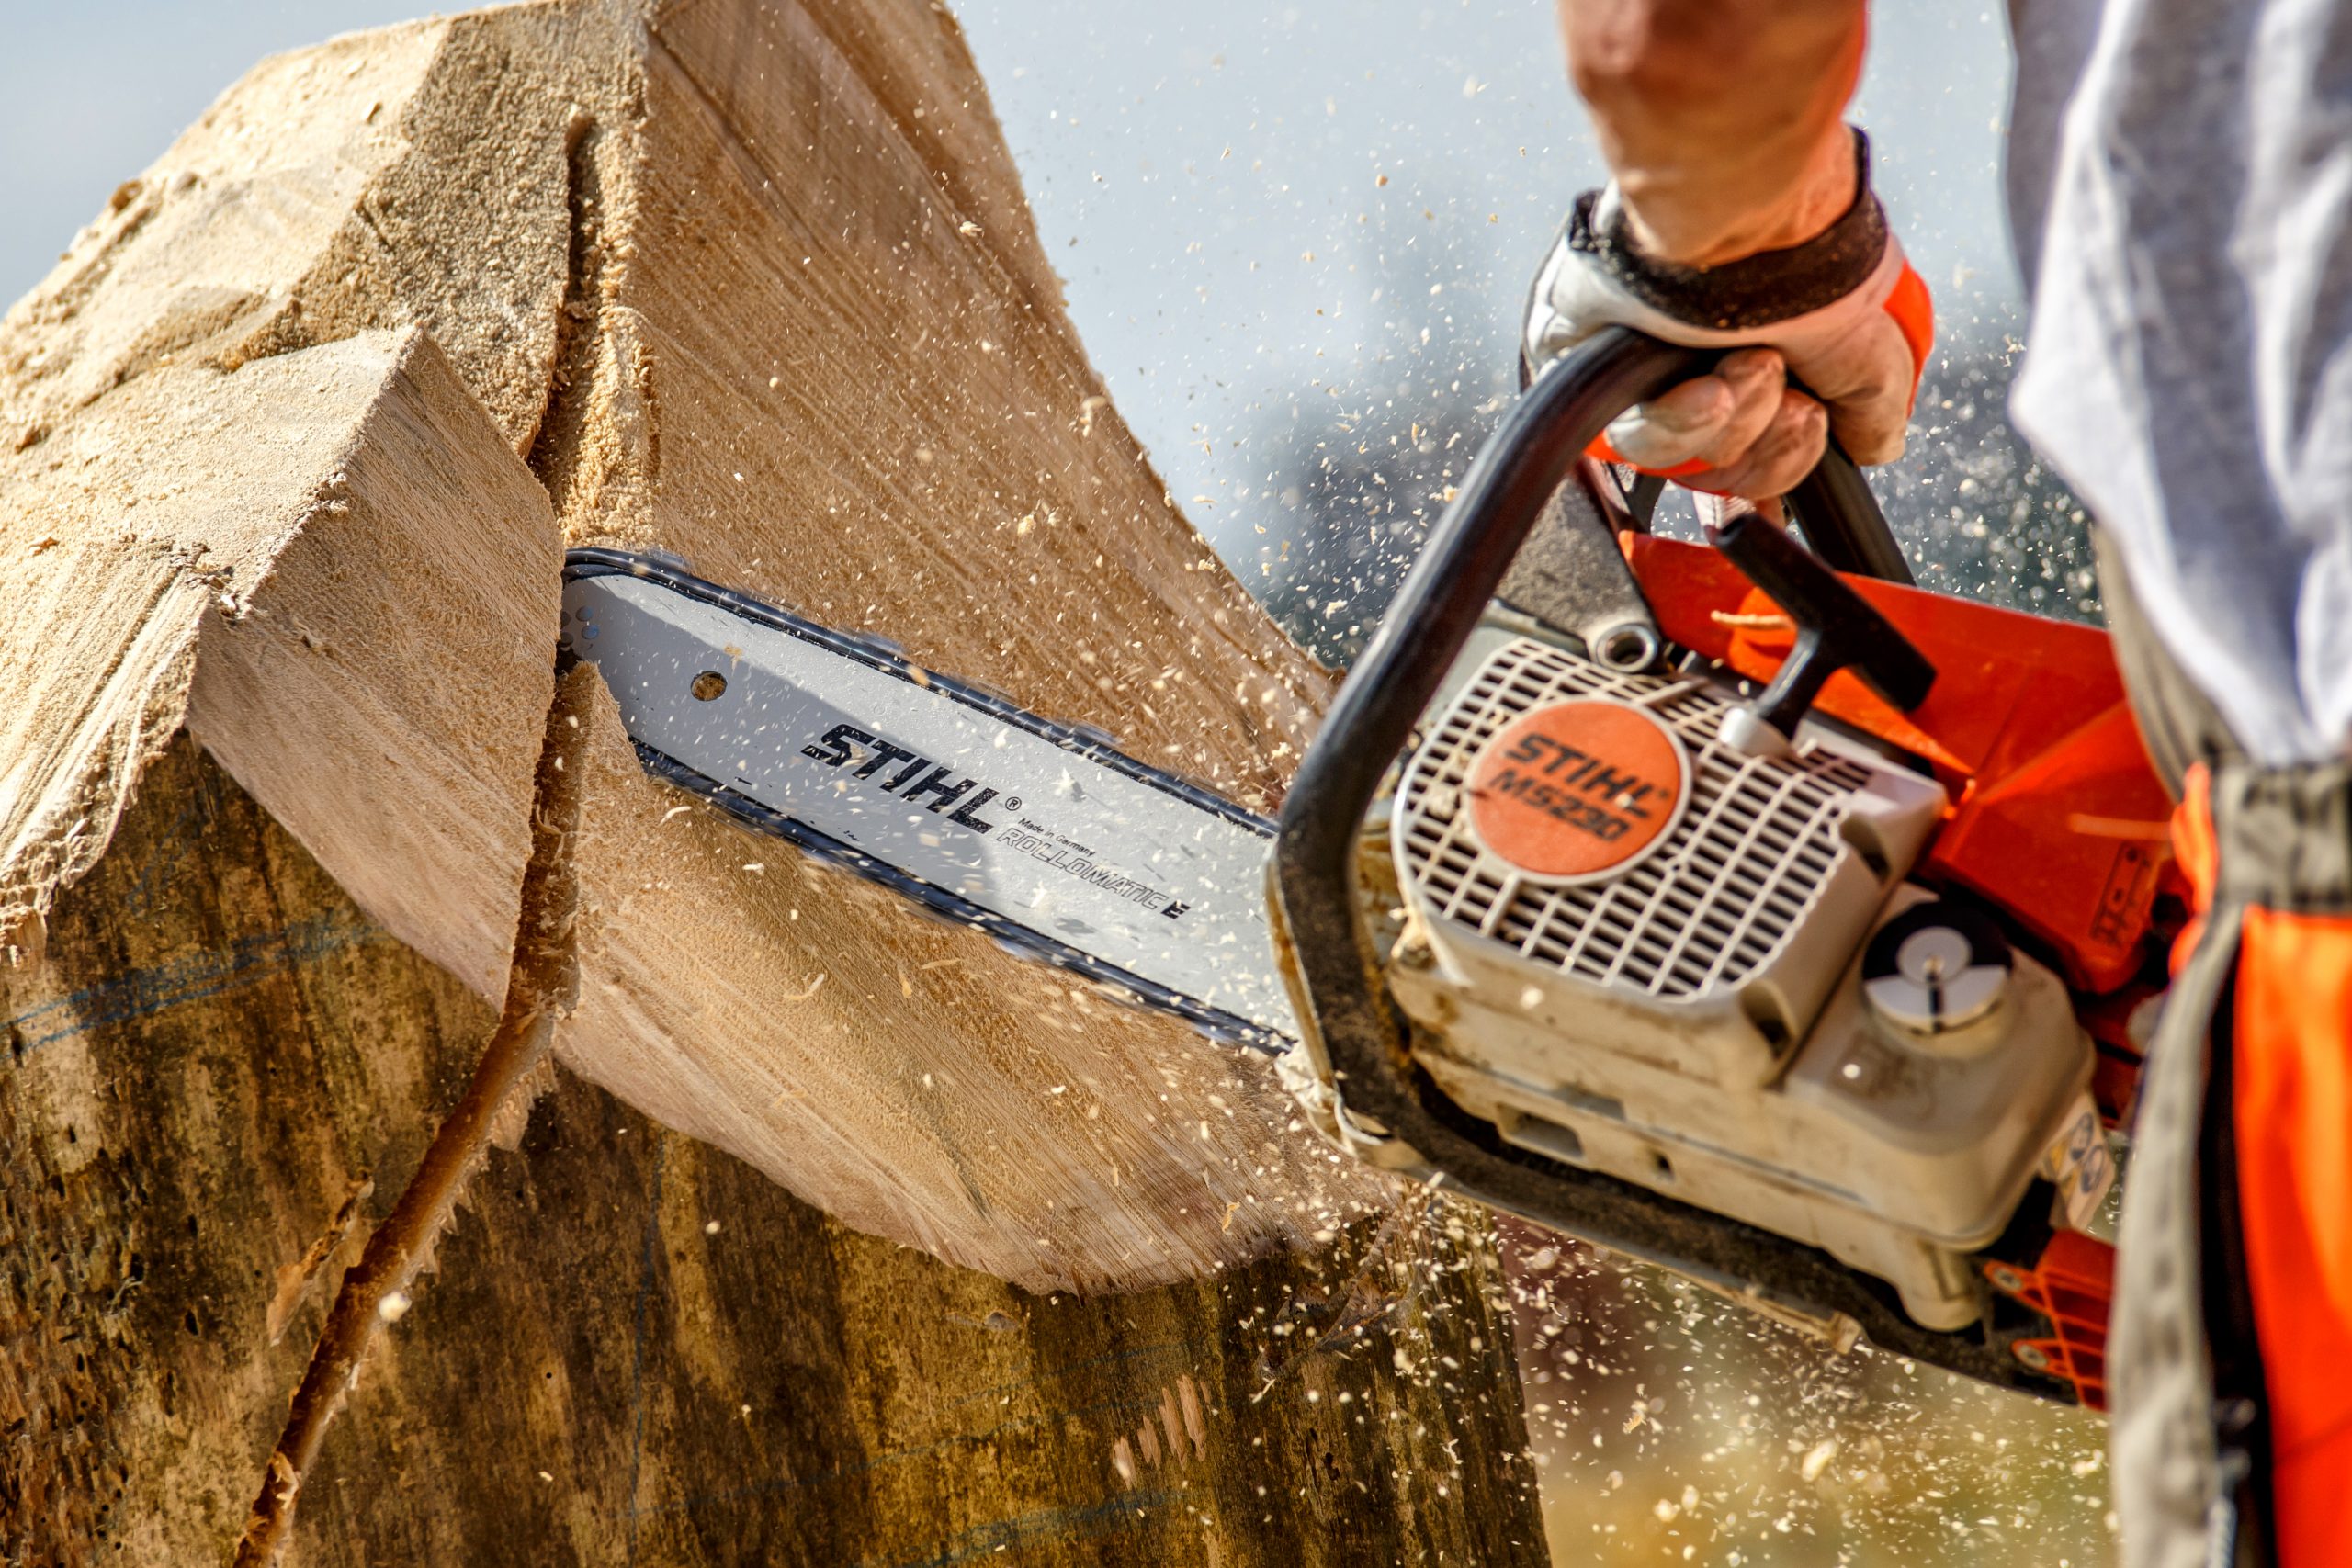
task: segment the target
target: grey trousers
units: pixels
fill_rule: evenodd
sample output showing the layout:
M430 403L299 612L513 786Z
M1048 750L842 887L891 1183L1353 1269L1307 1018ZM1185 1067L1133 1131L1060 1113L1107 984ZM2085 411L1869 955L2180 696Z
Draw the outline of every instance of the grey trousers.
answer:
M2233 999L2245 913L2257 908L2305 914L2352 914L2352 762L2261 769L2244 757L2213 707L2147 631L2118 563L2103 547L2101 568L2117 650L2150 753L2177 793L2191 766L2205 768L2214 868L2201 936L2177 976L2145 1062L2122 1215L2109 1348L2112 1479L2127 1568L2256 1568L2278 1562L2264 1349L2257 1340L2241 1231L2233 1100ZM2289 1552L2282 1568L2319 1568Z

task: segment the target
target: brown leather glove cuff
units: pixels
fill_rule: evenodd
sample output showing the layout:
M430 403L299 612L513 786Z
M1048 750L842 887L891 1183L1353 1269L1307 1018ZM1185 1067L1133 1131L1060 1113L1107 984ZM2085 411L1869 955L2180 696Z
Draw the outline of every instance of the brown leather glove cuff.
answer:
M1885 254L1889 231L1883 209L1871 186L1869 140L1855 130L1856 197L1845 213L1819 235L1798 245L1761 253L1714 266L1690 266L1646 256L1635 249L1622 206L1601 213L1601 190L1588 191L1577 197L1567 228L1568 247L1591 257L1620 287L1647 306L1697 327L1733 332L1768 325L1831 305L1868 282Z

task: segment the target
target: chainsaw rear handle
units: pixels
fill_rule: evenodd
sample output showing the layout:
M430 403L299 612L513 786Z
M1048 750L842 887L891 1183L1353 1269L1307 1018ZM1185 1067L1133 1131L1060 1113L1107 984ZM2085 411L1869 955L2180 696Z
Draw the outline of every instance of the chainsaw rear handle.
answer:
M1572 1168L1515 1146L1452 1102L1412 1060L1410 1030L1387 990L1381 957L1357 910L1356 844L1367 810L1548 501L1593 439L1621 412L1709 369L1714 356L1618 328L1605 331L1552 367L1513 407L1475 463L1337 697L1288 792L1279 819L1271 879L1277 939L1292 955L1302 1031L1318 1043L1349 1120L1403 1144L1463 1195L1601 1245L1815 1314L1844 1313L1883 1348L2007 1387L2023 1381L2009 1356L1917 1327L1883 1283L1849 1271L1825 1254L1599 1172ZM1861 478L1835 446L1790 501L1826 564L1908 581L1897 549Z

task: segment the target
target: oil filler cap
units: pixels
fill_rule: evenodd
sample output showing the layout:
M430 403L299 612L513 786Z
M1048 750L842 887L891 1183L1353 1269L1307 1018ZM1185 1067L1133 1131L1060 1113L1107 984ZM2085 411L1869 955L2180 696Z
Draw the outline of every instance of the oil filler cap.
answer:
M1995 922L1980 910L1954 901L1932 900L1913 906L1877 930L1864 953L1861 975L1864 992L1873 1010L1889 1023L1914 1034L1935 1035L1959 1029L1988 1015L2006 995L2013 976L2014 960L2008 942Z
M1629 704L1600 698L1576 698L1549 704L1521 715L1493 736L1479 754L1466 782L1470 823L1479 843L1524 876L1566 885L1620 875L1665 844L1688 803L1692 778L1688 754L1673 730L1656 715Z

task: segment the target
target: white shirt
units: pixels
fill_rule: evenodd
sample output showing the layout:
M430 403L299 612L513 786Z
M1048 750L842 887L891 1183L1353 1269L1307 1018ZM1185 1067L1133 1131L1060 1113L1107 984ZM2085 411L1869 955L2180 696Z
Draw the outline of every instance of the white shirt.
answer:
M2007 179L2016 238L2035 310L2024 369L2011 399L2016 423L2090 507L2117 544L2151 625L2258 761L2273 765L2346 756L2352 738L2352 12L2323 0L2010 0L2018 65Z

